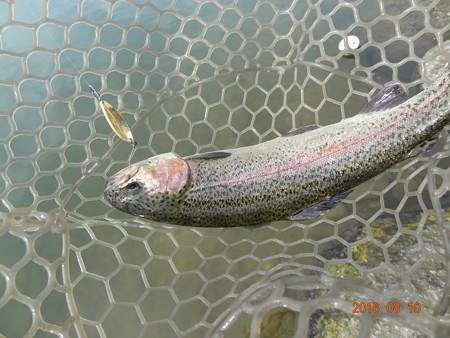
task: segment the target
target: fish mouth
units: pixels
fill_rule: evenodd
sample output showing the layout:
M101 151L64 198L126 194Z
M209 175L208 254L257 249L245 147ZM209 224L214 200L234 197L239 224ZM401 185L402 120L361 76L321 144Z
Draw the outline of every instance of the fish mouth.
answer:
M108 188L118 182L125 182L132 178L132 177L136 175L139 170L139 167L131 167L120 171L116 174L107 179L105 183L105 188Z
M123 175L117 174L107 179L105 183L105 188L108 188L116 182L117 182L117 180Z

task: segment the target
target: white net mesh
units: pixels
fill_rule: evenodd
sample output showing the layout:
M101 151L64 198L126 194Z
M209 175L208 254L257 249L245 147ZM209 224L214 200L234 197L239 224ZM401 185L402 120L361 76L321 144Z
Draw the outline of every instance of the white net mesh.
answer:
M258 143L278 136L293 128L313 123L332 124L357 113L373 94L386 83L401 82L414 94L432 79L438 65L449 61L450 7L449 0L298 0L135 1L69 0L0 1L0 334L10 337L88 336L92 337L261 336L271 337L356 335L393 336L449 336L449 270L450 183L448 127L440 135L436 146L429 152L402 163L355 189L339 208L319 219L300 223L283 221L256 228L206 229L162 225L131 217L111 208L102 197L105 178L126 166L131 147L115 138L88 87L89 83L125 116L138 143L132 162L171 150L183 155ZM341 51L339 45L348 35L359 38L359 49L352 51L345 42Z

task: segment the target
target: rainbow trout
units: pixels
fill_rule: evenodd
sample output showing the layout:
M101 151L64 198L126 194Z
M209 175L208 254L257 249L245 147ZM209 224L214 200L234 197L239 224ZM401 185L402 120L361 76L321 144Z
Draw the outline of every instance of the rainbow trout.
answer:
M195 155L182 158L173 153L161 154L131 165L107 180L104 196L111 205L127 213L161 222L192 226L211 227L229 227L261 224L283 219L298 220L313 218L336 206L348 193L350 189L384 171L393 165L405 159L414 148L430 138L445 126L450 121L450 66L430 87L408 100L400 85L391 85L382 90L355 116L325 127L309 126L295 130L287 135L257 145L216 152Z

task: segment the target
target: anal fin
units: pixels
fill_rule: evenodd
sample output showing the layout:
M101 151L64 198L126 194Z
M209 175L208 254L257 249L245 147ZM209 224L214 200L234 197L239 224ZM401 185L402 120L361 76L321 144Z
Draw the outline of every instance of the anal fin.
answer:
M393 84L383 88L383 89L374 96L358 114L363 114L388 109L396 106L406 101L408 98L402 87L398 84Z

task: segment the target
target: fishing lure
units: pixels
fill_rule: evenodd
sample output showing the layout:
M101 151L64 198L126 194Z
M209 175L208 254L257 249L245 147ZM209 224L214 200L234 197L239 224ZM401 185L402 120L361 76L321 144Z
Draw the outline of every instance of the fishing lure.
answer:
M109 124L117 136L124 141L129 143L135 148L137 144L133 137L132 133L128 125L124 119L118 111L106 101L102 100L98 92L89 84L89 87L96 98L99 102L102 111Z

